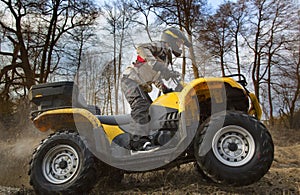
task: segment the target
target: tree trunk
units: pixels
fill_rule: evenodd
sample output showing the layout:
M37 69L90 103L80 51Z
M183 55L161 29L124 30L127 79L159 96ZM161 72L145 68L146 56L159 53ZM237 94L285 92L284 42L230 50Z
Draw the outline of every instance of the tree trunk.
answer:
M236 31L235 32L235 37L234 35L235 39L235 50L236 56L237 66L238 74L241 74L241 67L240 63L239 50L239 43L238 38L239 26L238 26ZM241 79L240 76L239 79Z
M267 86L268 84L268 98L270 110L269 112L270 118L270 123L273 127L274 123L273 108L272 92L271 79L271 64L269 64L268 71Z
M21 61L22 61L21 65L23 69L25 76L24 81L25 79L24 86L26 86L28 90L31 86L35 84L35 75L32 69L31 70L31 65L30 65L28 52L26 47L25 44L22 32L21 21L21 17L17 17L16 20L16 34L18 39L18 43L20 47Z
M39 82L42 83L46 82L46 78L45 80L46 74L46 70L49 68L46 68L50 65L45 66L47 65L45 64L49 64L49 59L51 63L51 61L49 58L47 61L47 57L51 56L51 54L49 50L51 37L56 29L56 25L58 16L59 0L55 0L54 7L53 6L52 16L50 21L46 38L43 48L42 55L41 63L40 64L40 71Z
M294 116L297 103L299 101L300 93L300 46L298 46L298 61L296 65L296 83L297 81L296 91L292 100L290 110L290 117L289 124L291 128L295 128L294 123Z
M189 49L190 55L192 62L192 68L194 76L194 80L195 79L199 78L199 72L196 62L197 64L196 59L193 46L192 45ZM193 44L192 40L193 42L192 38L192 35L189 35L188 33L188 38L191 44L192 42Z

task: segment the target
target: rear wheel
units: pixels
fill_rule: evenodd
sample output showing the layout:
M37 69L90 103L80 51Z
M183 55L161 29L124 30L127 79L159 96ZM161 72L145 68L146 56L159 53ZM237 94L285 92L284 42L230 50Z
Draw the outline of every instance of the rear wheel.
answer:
M51 135L40 144L35 151L32 159L30 163L30 169L29 173L30 177L30 183L38 194L75 194L87 192L91 189L97 180L96 164L96 160L92 154L87 148L77 133L64 131L66 132L58 132Z
M254 118L245 114L238 112L227 111L216 114L206 120L203 125L200 126L195 141L195 155L198 164L205 174L215 182L229 185L238 186L248 185L257 181L266 174L272 164L274 152L274 146L270 135L265 126Z

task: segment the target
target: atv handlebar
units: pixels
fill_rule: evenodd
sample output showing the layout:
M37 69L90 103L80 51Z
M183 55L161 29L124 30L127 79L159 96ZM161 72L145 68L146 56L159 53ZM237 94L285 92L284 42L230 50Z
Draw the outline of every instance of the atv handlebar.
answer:
M183 86L181 81L182 80L177 77L172 77L171 79L174 83L176 86L174 90L175 92L179 92L182 91L183 87Z
M247 84L246 77L242 74L230 74L232 75L227 75L223 77L237 77L240 78L236 81L239 83L244 87L247 86L248 82Z
M244 87L246 87L248 83L247 82L246 77L242 74L230 74L232 75L227 75L223 77L238 77L238 78L237 82L243 86ZM182 80L180 78L176 77L171 77L171 79L174 83L176 86L177 87L173 90L176 92L178 92L182 91L182 90L184 87L182 83Z

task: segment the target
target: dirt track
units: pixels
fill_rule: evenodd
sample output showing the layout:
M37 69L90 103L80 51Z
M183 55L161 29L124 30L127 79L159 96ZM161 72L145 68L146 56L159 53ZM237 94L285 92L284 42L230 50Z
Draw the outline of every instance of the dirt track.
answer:
M275 146L275 158L272 167L268 173L258 182L249 186L236 188L223 186L205 181L194 169L192 164L183 166L179 169L175 168L167 171L159 171L151 173L125 175L121 185L115 186L108 183L98 183L90 194L183 194L271 194L300 195L300 130L284 130L280 131L271 130ZM26 130L19 131L16 138L9 135L4 137L3 130L0 129L0 154L1 158L0 165L0 186L8 186L6 187L0 187L0 194L34 194L29 184L29 179L27 175L28 169L28 164L33 148L37 146L42 138L47 136L47 134L38 133L31 127L27 127Z

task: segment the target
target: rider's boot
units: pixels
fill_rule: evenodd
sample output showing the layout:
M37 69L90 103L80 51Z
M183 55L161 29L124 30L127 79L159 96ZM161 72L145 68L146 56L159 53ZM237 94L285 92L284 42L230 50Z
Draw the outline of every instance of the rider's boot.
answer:
M133 134L131 137L130 146L131 144L131 149L137 151L145 150L147 147L151 146L151 141L148 136L149 134L149 123L143 124L136 123L134 126Z

